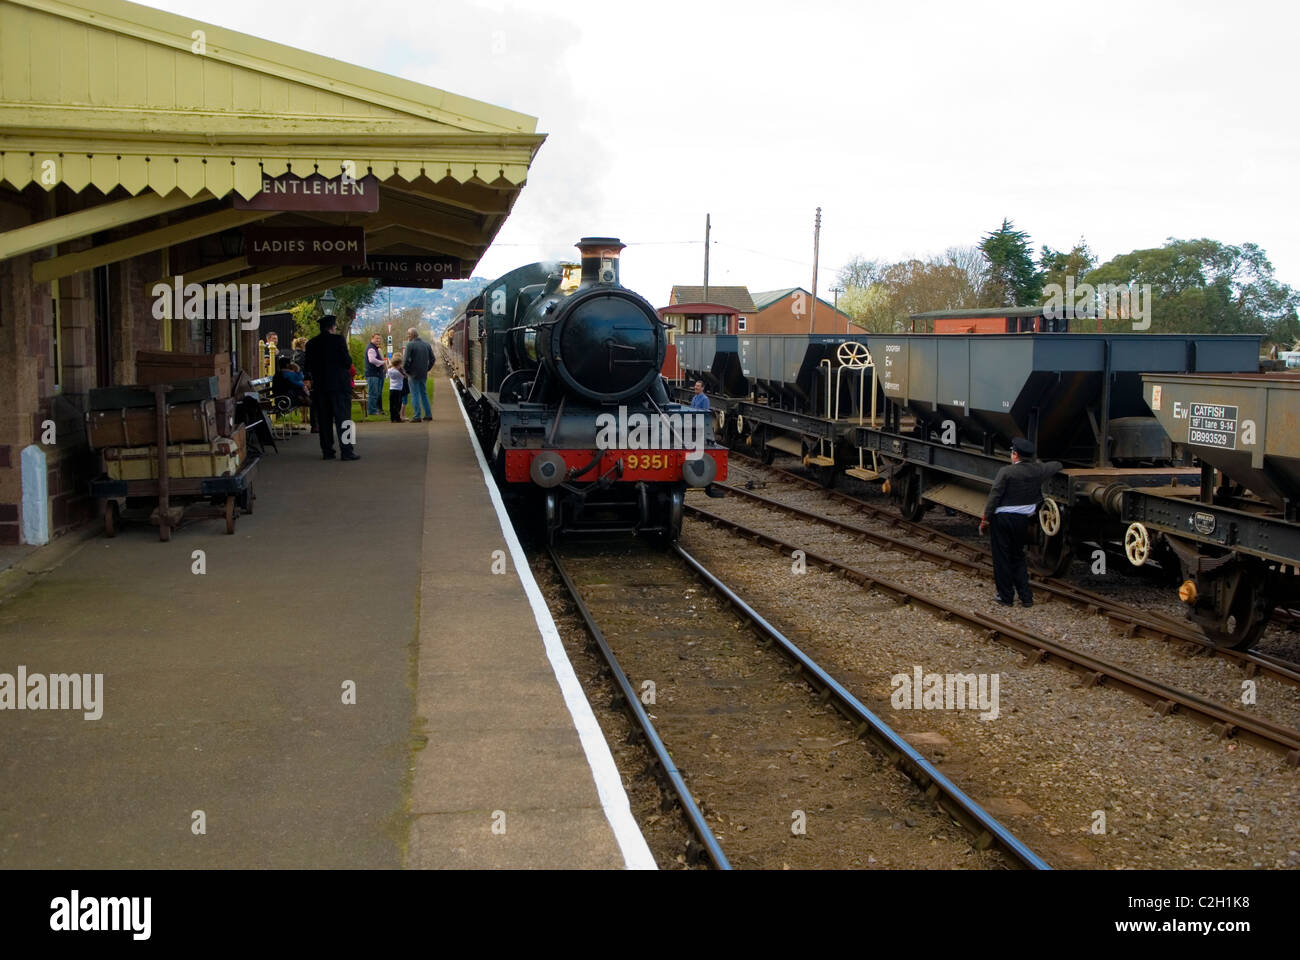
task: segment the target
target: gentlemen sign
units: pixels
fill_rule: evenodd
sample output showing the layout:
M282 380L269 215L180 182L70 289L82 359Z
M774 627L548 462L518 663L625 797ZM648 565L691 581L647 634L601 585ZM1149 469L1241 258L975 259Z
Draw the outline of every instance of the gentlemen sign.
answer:
M461 262L458 258L446 256L400 255L373 254L367 257L363 265L344 268L344 276L377 278L390 286L441 288L443 279L458 279L461 272Z
M262 176L262 190L246 201L236 192L233 199L234 209L288 211L375 212L379 209L379 180L372 175L357 179L346 177L327 178L318 174L302 177L287 173L276 177Z
M365 263L365 241L363 227L248 227L244 230L246 255L250 265L259 266L307 265L357 265Z

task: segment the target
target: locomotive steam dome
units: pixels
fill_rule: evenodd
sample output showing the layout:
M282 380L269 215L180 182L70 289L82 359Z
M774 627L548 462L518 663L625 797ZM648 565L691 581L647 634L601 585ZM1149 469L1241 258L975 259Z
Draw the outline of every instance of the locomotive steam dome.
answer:
M541 312L538 339L542 361L552 368L570 389L590 400L609 403L635 398L649 389L659 375L666 352L665 327L653 307L643 298L619 284L619 254L625 245L613 238L583 238L577 245L581 252L582 278L579 288L564 299L545 299L533 308Z

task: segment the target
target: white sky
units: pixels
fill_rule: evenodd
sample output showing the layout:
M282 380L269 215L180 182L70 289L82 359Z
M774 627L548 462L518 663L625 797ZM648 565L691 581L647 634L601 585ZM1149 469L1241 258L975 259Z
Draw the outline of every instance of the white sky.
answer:
M571 244L581 235L613 235L632 245L624 253L623 282L663 306L673 283L702 283L704 216L713 217L711 284L746 284L753 291L811 284L813 208L823 210L819 293L827 297L837 268L855 253L892 260L976 242L1007 215L1040 246L1069 247L1083 235L1101 260L1173 237L1259 243L1283 281L1300 286L1300 126L1297 122L1297 6L1280 2L972 2L842 3L826 0L563 3L553 2L342 0L152 0L151 5L528 113L548 136L513 213L476 272L489 277L537 259L575 256Z

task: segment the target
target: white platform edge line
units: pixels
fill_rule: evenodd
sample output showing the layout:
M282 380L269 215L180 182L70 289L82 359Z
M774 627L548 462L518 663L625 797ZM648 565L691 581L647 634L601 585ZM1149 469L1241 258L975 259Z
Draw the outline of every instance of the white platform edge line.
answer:
M549 660L586 755L602 808L629 869L659 869L634 817L615 762L602 732L568 658L552 616L532 573L505 509L504 504L454 383L448 379L449 387L458 405L516 571L530 604Z

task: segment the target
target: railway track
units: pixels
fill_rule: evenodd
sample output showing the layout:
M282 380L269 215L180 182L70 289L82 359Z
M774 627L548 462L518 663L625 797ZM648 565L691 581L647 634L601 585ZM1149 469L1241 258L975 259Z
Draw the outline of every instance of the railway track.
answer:
M675 794L696 840L695 851L720 870L732 865L687 782L692 780L707 800L707 809L719 811L754 791L743 789L745 777L762 768L761 776L780 781L767 738L797 721L788 719L799 712L821 741L843 723L828 716L821 705L829 702L854 729L834 747L869 742L883 768L894 767L913 782L908 803L918 805L936 821L918 835L923 844L907 857L934 858L935 841L951 827L926 801L932 801L968 833L962 844L982 859L981 866L1013 865L1046 870L1049 866L835 679L687 552L676 546L669 554L645 550L630 563L610 564L607 554L581 556L549 550L549 559L588 632L611 671L622 703L631 712L655 759L661 784ZM827 801L818 817L834 821L838 842L869 851L880 838L864 828L861 791L881 789L873 782L860 785L852 754L838 780L824 788L836 802ZM637 662L639 677L653 671L667 684L697 643L709 645L709 656L698 655L701 676L691 682L672 678L673 701L654 708L675 731L664 741L643 701L644 689L635 687L613 645L628 653ZM744 837L750 863L756 844L768 851L788 839L789 820L742 809L734 812L750 823L732 824ZM755 644L782 654L806 689L791 700L789 671L777 671L770 661L752 667ZM741 740L712 747L714 735L688 729L700 723L725 727L727 714L735 714ZM694 589L683 589L683 573L704 583L710 603ZM692 691L709 691L726 689L722 703L689 696ZM690 757L692 776L683 772L671 749L675 743L677 755ZM712 799L714 785L742 786ZM777 688L778 694L757 694L758 685ZM889 864L921 866L923 859ZM915 827L923 815L919 811L907 826ZM816 770L835 752L818 758ZM808 773L792 773L794 784ZM633 570L631 581L616 577ZM748 763L751 773L736 773Z
M950 568L961 567L990 579L993 571L991 553L978 546L925 525L903 519L893 511L785 470L745 457L744 469L806 489L818 491L827 497L906 535L894 536L781 501L731 483L716 484L730 493L766 506L860 536L873 543ZM1035 589L1094 614L1103 615L1129 635L1185 644L1188 651L1221 657L1242 666L1247 679L1260 675L1300 688L1300 665L1265 653L1216 647L1193 628L1161 613L1140 609L1089 590L1061 578L1030 577Z
M907 604L917 603L938 613L943 619L957 621L983 633L987 639L1009 644L1026 654L1031 664L1053 659L1083 676L1087 685L1105 683L1135 695L1163 714L1179 711L1213 725L1221 737L1240 737L1284 754L1292 765L1300 765L1300 730L1244 712L1137 673L1121 665L1035 634L1015 624L936 598L915 587L854 564L847 563L695 505L687 503L686 514L751 541L788 554L800 550L809 565L815 565ZM816 524L828 522L854 535L867 535L869 531L760 497ZM908 543L900 548L924 557L927 551ZM901 545L895 541L889 549L898 549Z

